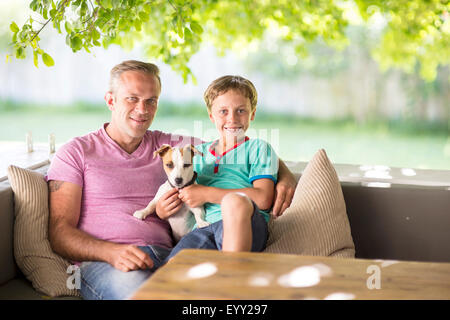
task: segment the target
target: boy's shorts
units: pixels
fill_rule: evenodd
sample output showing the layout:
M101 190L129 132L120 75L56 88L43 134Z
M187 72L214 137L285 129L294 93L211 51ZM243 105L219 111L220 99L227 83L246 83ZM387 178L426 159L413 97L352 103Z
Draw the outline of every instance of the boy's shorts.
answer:
M222 250L223 234L223 222L221 220L207 226L207 227L195 229L180 239L176 246L172 250L166 261L178 253L180 250L190 248ZM254 208L251 221L252 227L252 245L251 252L260 252L264 250L266 246L268 237L268 226L263 214L261 214L256 204L252 201Z

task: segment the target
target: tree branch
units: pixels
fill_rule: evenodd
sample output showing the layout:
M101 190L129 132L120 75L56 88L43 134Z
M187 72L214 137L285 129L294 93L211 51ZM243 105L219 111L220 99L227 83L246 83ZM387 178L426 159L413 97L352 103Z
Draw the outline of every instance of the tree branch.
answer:
M34 33L33 37L30 40L31 43L38 35L46 26L49 22L53 20L52 18L49 18L38 31ZM57 10L59 14L61 7L63 7L64 8L66 3L71 0L64 0L64 1L60 3L57 9Z

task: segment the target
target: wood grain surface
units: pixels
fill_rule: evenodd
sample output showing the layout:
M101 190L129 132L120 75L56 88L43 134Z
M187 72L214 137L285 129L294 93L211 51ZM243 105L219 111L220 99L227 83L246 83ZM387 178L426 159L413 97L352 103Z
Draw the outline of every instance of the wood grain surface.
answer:
M264 253L232 253L209 250L188 249L182 251L166 265L158 270L136 293L132 299L230 299L234 300L313 299L431 299L450 299L450 263L433 263L379 260L349 259Z

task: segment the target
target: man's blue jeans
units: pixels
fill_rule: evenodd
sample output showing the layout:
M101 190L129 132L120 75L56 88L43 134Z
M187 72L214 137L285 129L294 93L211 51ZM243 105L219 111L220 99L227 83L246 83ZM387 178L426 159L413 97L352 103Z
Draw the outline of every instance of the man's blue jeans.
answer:
M81 275L81 287L80 291L83 298L89 300L103 299L107 300L126 299L132 296L135 292L156 270L170 253L171 249L152 245L150 246L139 246L139 248L148 254L154 263L154 268L147 270L140 270L125 272L120 271L108 263L104 262L83 262L80 267Z

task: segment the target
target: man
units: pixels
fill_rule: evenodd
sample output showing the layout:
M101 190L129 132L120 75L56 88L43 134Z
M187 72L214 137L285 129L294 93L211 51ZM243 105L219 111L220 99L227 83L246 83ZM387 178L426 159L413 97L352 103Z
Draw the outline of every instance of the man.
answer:
M173 245L169 225L164 219L177 211L182 203L175 188L164 195L158 202L155 214L142 221L133 217L133 212L145 206L155 195L158 188L166 179L159 160L153 158L153 152L165 143L173 146L200 142L192 138L175 136L158 131L148 131L156 113L161 89L159 70L156 65L137 61L126 61L111 69L110 87L104 98L111 112L111 121L98 130L82 137L75 138L60 148L53 159L47 177L50 193L50 213L49 238L53 251L70 260L80 264L81 276L81 293L84 299L123 299L129 297L156 269L169 253ZM279 182L276 187L275 214L280 215L290 204L295 188L295 179L284 164L280 162Z

